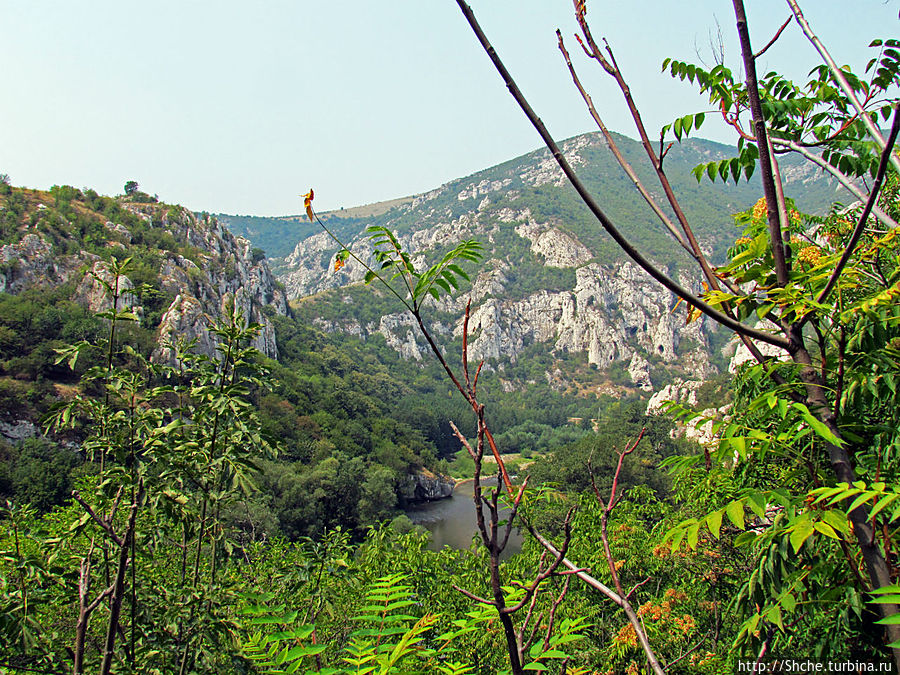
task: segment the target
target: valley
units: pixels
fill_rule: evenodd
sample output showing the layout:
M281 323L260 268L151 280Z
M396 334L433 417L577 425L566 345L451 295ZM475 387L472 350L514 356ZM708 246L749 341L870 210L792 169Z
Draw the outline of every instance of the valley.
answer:
M3 184L0 202L0 495L6 503L0 630L11 640L1 667L50 667L103 657L100 628L86 628L91 612L116 624L107 595L130 610L121 641L123 672L213 672L274 672L253 662L288 660L332 673L312 657L331 648L328 663L348 663L354 649L379 653L382 636L414 636L422 619L396 609L428 602L445 639L412 643L405 656L432 664L487 655L473 673L502 672L504 632L469 601L490 592L494 572L515 580L502 601L515 606L531 575L550 579L528 610L559 617L557 636L584 645L583 661L628 669L642 659L631 623L599 604L590 585L570 588L569 576L551 573L545 536L563 544L573 575L594 574L593 584L658 585L639 602L658 649L674 662L698 639L739 626L764 610L725 608L724 596L745 598L746 519L770 517L747 489L763 466L793 481L799 465L784 459L781 436L745 431L739 413L781 412L797 438L809 438L810 414L761 386L761 367L783 368L777 358L755 367L728 332L692 312L600 235L545 151L537 151L422 194L324 214L267 218L191 212L134 189L114 198L64 185L43 192ZM673 149L667 160L707 255L723 269L739 253L760 187L697 184L690 167L726 156L729 148L694 139ZM591 134L567 140L566 152L653 262L686 287L702 293L704 284L617 173L602 137ZM844 197L827 178L785 161L785 187L812 227L837 222L830 206ZM390 283L423 278L465 239L480 242L479 255L457 260L453 279L409 310L374 274ZM732 647L715 646L677 672L726 672L758 643L744 630ZM561 671L549 643L531 642L535 669ZM133 579L92 598L88 580L129 571ZM773 454L745 462L750 444L771 441ZM373 248L372 226L397 246L390 255ZM832 516L816 529L823 536L841 533L844 521ZM46 635L59 609L69 608L59 638ZM70 630L77 630L79 654L64 651ZM280 631L267 638L254 627L271 625ZM70 571L43 591L58 567ZM811 635L823 618L804 616ZM636 142L621 138L626 153L637 154Z

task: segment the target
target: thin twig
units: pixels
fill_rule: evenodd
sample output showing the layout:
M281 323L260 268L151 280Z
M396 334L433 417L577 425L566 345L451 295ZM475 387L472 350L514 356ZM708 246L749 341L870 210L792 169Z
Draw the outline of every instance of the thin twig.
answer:
M792 20L793 16L789 16L776 33L770 41L759 51L753 55L754 59L757 59L761 56L778 40L782 33L786 28Z
M855 109L870 135L875 140L882 152L888 150L892 147L892 143L887 143L880 131L869 117L843 73L822 42L813 31L800 8L796 0L786 0L803 32L827 65L833 78ZM900 160L894 152L889 152L889 158L896 171L900 172Z
M666 275L633 246L601 208L565 158L558 145L525 98L481 28L468 4L462 0L457 0L458 5L482 46L506 84L509 91L537 131L571 184L598 221L628 256L646 272L673 293L718 322L736 332L786 350L791 344L787 338L750 327L712 307Z
M865 227L866 221L876 201L884 179L889 159L892 154L892 149L900 130L900 104L894 103L894 117L887 145L882 153L878 169L869 197L843 254L822 291L816 299L816 303L821 303L826 299L837 283L840 275L852 256Z

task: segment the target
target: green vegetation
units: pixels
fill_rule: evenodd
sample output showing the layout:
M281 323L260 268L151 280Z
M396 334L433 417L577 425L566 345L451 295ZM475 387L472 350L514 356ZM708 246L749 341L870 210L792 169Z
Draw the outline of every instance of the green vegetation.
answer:
M429 301L464 288L482 245L469 239L420 264L391 228L376 224L367 229L376 253L364 280L380 289L356 322L373 322L387 302L403 308L431 350L429 363L404 362L380 339L357 340L318 331L312 320L339 321L348 302L371 288L323 295L324 316L302 302L293 317L274 317L281 361L271 362L250 346L260 330L227 301L213 330L215 354L203 354L181 341L170 364L151 360L154 327L120 302L128 275L152 317L158 315L159 262L170 253L206 260L187 235L163 230L181 211L141 200L136 182L125 186L132 206L62 185L47 193L2 188L3 243L21 244L31 229L48 238L58 259L85 250L105 262L109 277L90 276L105 293L100 313L86 312L68 283L0 295L0 406L5 422L42 422L45 435L0 445L0 668L13 672L186 673L405 673L732 673L762 654L794 654L840 661L898 656L897 524L900 519L900 302L900 177L886 169L900 124L896 99L873 111L895 122L885 151L869 138L825 67L803 88L770 74L762 80L763 109L777 141L814 137L839 171L875 177L870 204L811 216L761 201L735 218L744 235L726 249L727 261L706 277L713 288L689 302L724 321L769 318L788 335L740 326L741 333L780 348L790 359L765 358L700 387L697 407L732 405L710 417L674 403L669 412L684 424L705 424L716 436L702 448L674 437L684 428L643 414L640 401L599 402L578 392L529 385L571 362L531 346L516 364L469 364L466 337L442 340L436 327L455 318L428 311ZM446 471L471 474L478 529L471 550L429 552L426 537L399 513L412 471ZM757 85L737 82L720 66L709 72L679 61L670 67L739 116ZM870 81L850 78L869 104L899 83L900 41L881 41ZM509 267L526 290L535 261L506 226L493 232L513 252ZM697 175L750 174L756 158L743 141L735 164L705 163ZM579 221L564 188L544 187L546 217ZM501 449L531 463L528 482L513 483ZM513 526L523 529L522 553L503 558ZM670 127L679 140L700 122L688 115ZM12 264L3 270L5 283L21 271ZM549 271L540 283L569 282ZM639 243L652 253L657 242L650 235ZM105 225L107 212L127 231ZM868 216L879 188L877 220ZM134 256L119 255L128 236Z

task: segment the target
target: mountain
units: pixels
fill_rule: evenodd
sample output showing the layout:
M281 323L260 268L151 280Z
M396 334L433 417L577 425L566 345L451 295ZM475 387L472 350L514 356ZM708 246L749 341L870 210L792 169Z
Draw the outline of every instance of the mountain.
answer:
M166 383L162 375L142 366L138 357L177 366L170 344L173 339L194 341L193 350L211 356L216 354L216 325L232 304L260 328L254 343L267 376L248 389L246 404L259 418L263 436L281 451L278 459L259 459L258 490L230 517L233 525L262 535L310 536L341 525L360 535L372 523L395 516L402 504L444 496L453 488L441 459L458 450L447 446L451 434L445 420L460 417L444 397L435 406L422 406L419 395L386 365L398 359L389 348L381 354L337 335L328 335L290 316L283 287L274 280L264 255L244 238L234 236L214 217L159 202L141 192L113 198L63 185L44 191L17 188L0 181L0 500L24 501L45 510L68 499L77 477L97 471L82 446L90 424L79 419L72 430L50 433L43 423L59 404L77 397L103 401L101 392L81 380L88 368L105 369L109 357L114 366L146 373L154 385ZM135 319L116 321L112 350L107 347L112 335L107 313L117 295L116 308ZM76 362L60 359L58 351L76 342L84 346ZM123 275L114 273L127 260Z
M111 280L110 260L131 257L132 269L121 282L123 308L130 308L155 335L157 357L169 358L168 341L175 336L197 340L201 350L214 355L215 338L208 329L221 315L225 302L233 302L246 319L262 325L255 347L271 358L278 357L273 325L264 308L282 316L287 310L284 293L274 280L264 257L254 253L248 241L234 236L214 218L200 217L181 207L160 204L147 197L113 199L67 186L55 186L49 192L5 187L0 244L0 292L16 296L27 290L61 294L95 312L108 306L104 284Z
M370 209L327 212L320 218L364 260L371 252L363 228L379 224L396 232L404 245L422 261L433 259L461 240L475 238L484 244L486 254L471 283L453 300L440 301L430 314L436 330L451 338L460 338L460 317L467 298L473 301L471 359L487 359L489 366L504 371L530 349L550 349L554 355L578 355L576 360L611 373L605 382L581 383L596 393L615 391L625 384L647 391L677 375L708 376L722 366L721 341L704 319L685 325L683 311L672 312L676 299L630 262L595 222L546 150L539 150L416 196ZM378 333L405 358L421 359L426 346L408 317L379 293L356 293L350 288L361 281L366 270L352 260L338 272L333 271L333 258L339 247L326 233L297 217L248 224L223 215L222 219L260 244L275 232L292 234L297 243L289 255L273 261L273 269L299 314L325 329L367 338ZM684 285L699 290L700 283L683 251L674 244L617 164L601 135L588 133L565 141L562 149L609 214L631 240ZM665 167L702 246L716 262L738 235L731 215L749 207L762 192L756 180L733 185L697 181L690 172L694 166L729 156L732 148L705 140L690 140L672 147L665 157ZM803 212L822 212L842 196L832 180L787 157L781 165L789 195ZM656 184L638 142L617 135L617 144L651 191ZM279 240L277 251L286 251L287 240ZM628 371L627 383L616 373ZM546 375L553 381L554 365Z

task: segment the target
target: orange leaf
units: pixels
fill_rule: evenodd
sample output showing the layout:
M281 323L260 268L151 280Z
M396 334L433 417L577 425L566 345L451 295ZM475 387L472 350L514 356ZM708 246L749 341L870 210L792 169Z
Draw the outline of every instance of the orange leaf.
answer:
M304 195L304 206L308 217L310 221L314 221L314 213L312 207L312 201L314 197L314 192L311 188L310 191Z

